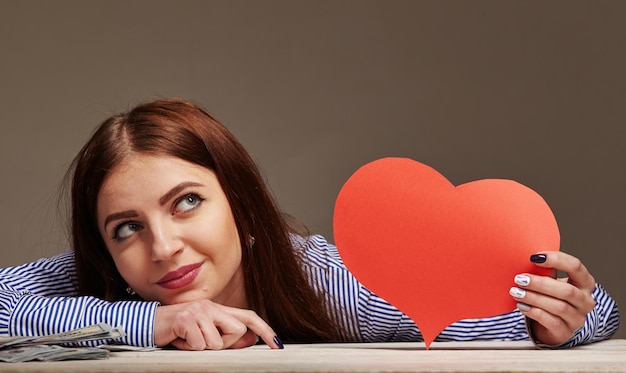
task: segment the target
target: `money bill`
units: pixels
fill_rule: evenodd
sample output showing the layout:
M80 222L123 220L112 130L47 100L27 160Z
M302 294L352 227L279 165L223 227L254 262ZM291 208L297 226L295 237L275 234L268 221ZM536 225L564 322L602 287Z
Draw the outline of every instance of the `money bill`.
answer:
M109 349L90 347L79 347L71 346L81 342L94 341L100 341L105 342L117 339L125 336L124 331L120 327L114 328L104 322L86 327L52 335L42 336L12 337L0 337L0 362L48 361L88 359L103 359L109 356Z
M0 337L0 350L5 348L37 344L66 344L97 340L113 340L126 336L121 327L114 328L104 322L97 324L56 334L44 336L6 337Z
M81 348L64 347L56 345L33 345L29 346L25 346L0 350L0 362L7 362L11 363L33 361L51 361L74 360L97 359L105 359L109 357L109 351L104 349L87 347Z

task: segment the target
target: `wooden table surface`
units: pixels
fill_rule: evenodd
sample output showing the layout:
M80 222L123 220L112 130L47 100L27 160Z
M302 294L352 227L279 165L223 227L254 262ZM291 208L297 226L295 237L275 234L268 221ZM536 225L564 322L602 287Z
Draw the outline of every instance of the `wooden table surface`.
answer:
M530 342L465 342L433 343L430 350L425 350L423 343L328 344L287 345L284 350L271 350L264 346L256 346L239 350L205 351L198 352L170 350L160 350L149 352L113 352L108 360L54 362L0 363L0 372L226 372L626 372L626 339L615 339L565 350L537 350Z

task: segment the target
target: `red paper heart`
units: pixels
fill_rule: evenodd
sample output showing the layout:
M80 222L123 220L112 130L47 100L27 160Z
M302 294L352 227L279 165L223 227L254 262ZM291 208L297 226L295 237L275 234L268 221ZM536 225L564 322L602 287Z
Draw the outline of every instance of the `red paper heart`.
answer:
M533 273L548 275L551 270L538 267L529 262L529 256L538 251L559 250L560 236L554 215L542 197L532 190L512 180L486 179L455 186L434 169L418 162L403 158L384 158L365 165L349 178L338 195L334 213L334 230L335 242L347 267L362 284L409 316L418 325L428 348L437 335L449 325L461 319L488 317L512 311L515 307L515 302L508 293L514 276L519 273Z

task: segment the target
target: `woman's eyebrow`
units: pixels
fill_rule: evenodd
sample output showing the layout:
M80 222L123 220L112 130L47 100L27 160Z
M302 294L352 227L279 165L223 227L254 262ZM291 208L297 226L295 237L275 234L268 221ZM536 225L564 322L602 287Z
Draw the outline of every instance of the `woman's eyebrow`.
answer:
M159 204L162 206L166 203L172 198L186 188L190 187L199 186L204 186L201 184L196 182L186 181L188 182L183 182L177 185L171 189L161 197L159 199Z
M126 210L128 211L119 212L108 215L105 220L104 225L103 224L105 231L107 226L111 221L118 220L128 218L133 218L138 216L138 213L134 210Z

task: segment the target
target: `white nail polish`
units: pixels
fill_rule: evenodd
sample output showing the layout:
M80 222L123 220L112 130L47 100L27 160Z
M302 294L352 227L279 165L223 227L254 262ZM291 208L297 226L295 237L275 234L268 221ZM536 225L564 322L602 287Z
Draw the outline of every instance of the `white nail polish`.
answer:
M514 279L514 282L519 285L522 286L528 286L530 283L530 277L526 275L516 275Z
M511 295L516 298L524 298L526 294L526 291L522 289L515 287L511 287L509 292L510 294Z

